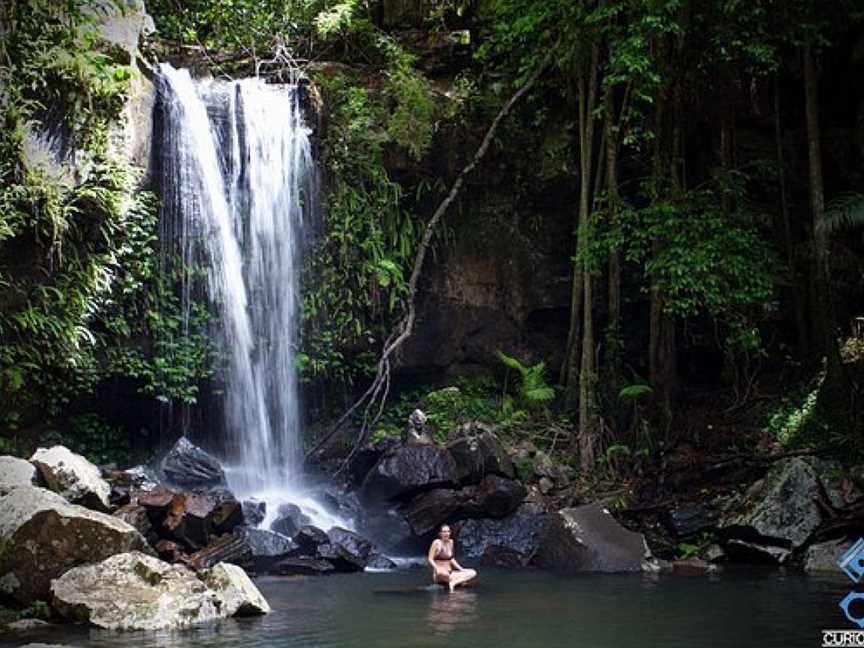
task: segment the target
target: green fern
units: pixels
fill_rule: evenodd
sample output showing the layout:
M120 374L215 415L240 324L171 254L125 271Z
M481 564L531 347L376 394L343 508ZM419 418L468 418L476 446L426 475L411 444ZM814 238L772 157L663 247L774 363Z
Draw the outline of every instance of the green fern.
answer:
M864 195L854 192L849 192L835 198L826 206L824 225L825 230L830 234L845 229L854 229L864 226Z
M555 389L546 381L546 368L544 361L528 368L516 359L497 350L496 355L505 366L518 372L521 376L520 397L526 405L533 406L547 403L555 399Z

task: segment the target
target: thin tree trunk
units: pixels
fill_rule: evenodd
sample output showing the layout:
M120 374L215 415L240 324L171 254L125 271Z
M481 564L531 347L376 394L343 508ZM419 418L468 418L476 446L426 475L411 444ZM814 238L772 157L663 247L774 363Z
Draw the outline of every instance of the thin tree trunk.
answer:
M590 266L583 265L583 314L581 357L579 380L579 440L580 462L583 470L590 470L594 465L600 442L601 429L596 395L597 379L593 318L593 276ZM589 252L593 226L591 219L591 186L594 150L595 124L594 110L597 97L597 86L599 71L599 43L595 43L592 49L591 66L588 79L587 98L583 103L585 110L580 112L580 119L582 136L580 150L582 160L581 173L579 227L579 247L581 255L584 259Z
M795 267L793 252L793 245L785 167L785 156L783 150L779 84L779 75L775 72L773 87L775 114L774 122L776 150L779 178L779 183L781 210L781 230L784 249L788 268L793 277L792 295L799 350L804 357L809 354L809 346L806 317L802 294L799 285L794 281Z
M808 144L810 197L810 204L814 242L814 275L815 287L813 315L813 322L819 350L827 356L829 373L840 365L839 351L833 329L833 322L829 292L830 263L829 258L829 237L825 222L824 191L821 152L821 136L819 124L818 97L818 83L811 45L808 40L803 47L803 61L805 88L805 102Z
M621 263L620 251L616 248L608 252L608 318L605 338L605 370L608 377L607 388L610 400L616 398L621 386L621 341L620 337ZM618 156L618 138L614 130L615 118L614 90L607 88L605 95L606 110L605 115L605 141L606 177L609 223L612 228L617 227L619 201Z

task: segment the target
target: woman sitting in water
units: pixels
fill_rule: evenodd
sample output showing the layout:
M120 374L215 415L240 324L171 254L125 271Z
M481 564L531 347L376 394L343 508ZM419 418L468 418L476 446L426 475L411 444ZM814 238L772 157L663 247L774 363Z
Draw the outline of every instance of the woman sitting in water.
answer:
M434 540L430 547L427 558L433 569L433 583L448 584L451 593L456 586L466 583L476 577L477 573L474 569L465 569L456 561L454 551L454 541L452 540L450 527L444 524L439 530L439 539Z

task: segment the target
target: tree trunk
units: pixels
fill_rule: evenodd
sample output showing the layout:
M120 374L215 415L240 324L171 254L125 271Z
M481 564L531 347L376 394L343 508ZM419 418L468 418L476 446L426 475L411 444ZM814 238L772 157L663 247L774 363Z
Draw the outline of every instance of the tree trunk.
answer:
M596 396L597 378L593 318L594 303L593 292L593 277L590 264L583 263L582 273L583 283L583 314L581 357L579 380L579 441L580 463L584 471L593 468L600 443L601 426ZM593 225L591 218L591 185L593 164L595 129L594 109L597 97L597 84L599 72L599 43L594 43L589 74L586 100L580 103L580 130L582 134L580 145L581 168L579 228L579 254L584 260L589 253Z
M611 249L608 254L608 318L605 339L605 369L607 377L607 390L610 400L616 399L621 386L622 349L620 323L621 295L621 257L619 249ZM605 141L606 173L609 225L613 228L617 227L619 201L618 156L619 141L614 128L615 101L613 89L607 88L605 95L606 110L605 115Z
M782 124L780 108L779 75L775 72L773 87L775 113L774 124L777 162L779 173L779 188L780 192L781 220L780 227L787 265L792 278L792 304L795 317L799 351L802 356L809 355L809 346L807 326L804 303L800 287L795 279L795 268L787 186L786 182L785 161L782 139Z
M830 269L829 262L829 238L825 222L824 193L821 153L821 135L819 125L818 98L818 83L811 45L808 40L803 47L803 61L805 88L805 101L809 165L809 187L814 249L814 290L813 326L819 351L827 356L829 373L840 365L839 351L833 328L833 322L829 292Z

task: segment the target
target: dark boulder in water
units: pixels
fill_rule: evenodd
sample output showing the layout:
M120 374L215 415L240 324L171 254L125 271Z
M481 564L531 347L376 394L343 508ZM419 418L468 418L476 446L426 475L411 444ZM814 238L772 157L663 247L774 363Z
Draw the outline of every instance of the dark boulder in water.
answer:
M247 544L252 557L249 566L258 573L271 573L273 566L283 558L296 556L300 551L299 546L291 539L271 531L243 526L235 529L234 533Z
M226 483L225 474L220 462L207 452L191 443L186 437L181 437L160 463L160 467L167 481L173 485L185 489L206 489L224 487Z
M548 514L535 504L524 503L517 511L502 519L471 519L453 524L456 546L456 553L459 559L479 560L489 545L495 545L515 551L530 557L537 549L539 532L546 526Z
M328 544L330 540L327 534L321 529L312 525L303 525L294 536L293 540L297 544L300 554L306 556L313 556L317 554L317 550L320 545Z
M289 557L281 560L273 565L271 573L284 576L303 575L322 575L336 571L336 569L331 563L326 560L306 557Z
M510 548L497 545L488 545L480 558L480 565L488 567L509 568L517 568L526 566L528 561L529 557L519 551Z
M370 556L366 566L367 569L376 570L393 570L397 569L396 563L381 554L374 553Z
M372 552L372 543L358 534L340 527L334 527L327 533L331 553L335 553L335 559L329 554L325 557L324 548L328 545L321 545L318 549L318 554L331 560L338 568L347 566L347 570L361 570L365 567Z
M549 521L538 537L539 541L536 553L532 562L539 566L567 572L631 572L642 571L643 562L650 557L643 535L623 528L606 509L597 503L563 509L549 516Z
M456 464L449 452L445 449L433 445L419 444L402 444L395 447L382 456L366 476L361 491L362 498L368 502L401 499L432 488L454 486L457 480Z
M271 530L282 534L289 537L293 537L302 526L309 524L310 520L302 511L299 506L290 503L281 505L278 510L277 518L270 526Z

